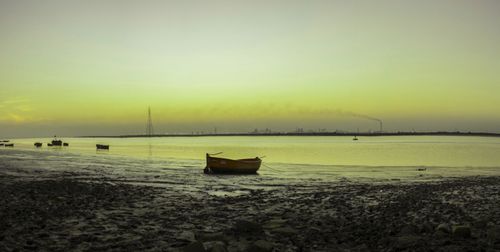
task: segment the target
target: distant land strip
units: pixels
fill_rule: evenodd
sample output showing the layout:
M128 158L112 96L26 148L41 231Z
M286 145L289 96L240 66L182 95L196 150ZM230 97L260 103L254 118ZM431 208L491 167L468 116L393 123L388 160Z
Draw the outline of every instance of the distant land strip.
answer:
M113 135L91 136L77 136L83 138L129 138L152 137L194 137L217 136L365 136L369 137L386 136L471 136L494 137L500 137L500 133L478 132L454 132L438 131L436 132L361 132L357 133L353 132L281 132L259 133L215 133L193 134L180 133L178 134L160 134L148 135L144 134L140 135Z

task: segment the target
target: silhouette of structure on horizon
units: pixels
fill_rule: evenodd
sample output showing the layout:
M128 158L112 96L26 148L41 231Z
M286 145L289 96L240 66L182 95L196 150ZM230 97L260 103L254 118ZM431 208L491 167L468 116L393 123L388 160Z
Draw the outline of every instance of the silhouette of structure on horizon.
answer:
M146 130L146 135L150 137L154 135L153 125L151 115L151 110L149 106L148 108L148 118Z

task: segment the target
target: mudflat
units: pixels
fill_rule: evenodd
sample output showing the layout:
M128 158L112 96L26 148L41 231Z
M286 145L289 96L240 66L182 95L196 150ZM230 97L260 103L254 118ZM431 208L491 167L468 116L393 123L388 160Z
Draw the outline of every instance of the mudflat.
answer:
M422 182L363 183L348 181L338 181L330 183L313 181L251 189L241 192L216 194L217 185L208 183L194 190L186 191L184 187L163 187L122 182L104 175L98 178L79 177L77 173L52 173L40 176L11 175L3 173L0 177L0 251L24 250L53 251L77 250L81 251L124 250L165 251L406 251L492 251L500 249L500 177L464 177ZM230 192L233 188L226 186L223 191Z

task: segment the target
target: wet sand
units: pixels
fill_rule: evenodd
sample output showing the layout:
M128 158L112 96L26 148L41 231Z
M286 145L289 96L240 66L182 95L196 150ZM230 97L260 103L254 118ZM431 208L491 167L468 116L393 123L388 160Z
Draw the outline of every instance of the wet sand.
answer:
M431 251L500 251L500 177L474 177L450 178L437 181L415 182L360 183L346 180L331 182L312 181L252 189L227 186L222 188L214 183L206 183L195 190L187 191L180 187L162 187L124 182L103 175L99 177L83 177L76 173L67 172L44 174L38 170L29 176L0 172L0 251L32 250L41 251L119 251L130 250L157 251Z

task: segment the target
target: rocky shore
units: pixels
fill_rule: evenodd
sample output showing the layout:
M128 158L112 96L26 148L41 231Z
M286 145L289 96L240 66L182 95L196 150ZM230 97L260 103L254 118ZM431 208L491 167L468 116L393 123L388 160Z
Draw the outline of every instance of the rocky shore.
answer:
M88 180L70 176L54 176L39 179L3 174L0 178L0 251L134 251L138 250L147 251L496 251L500 250L500 177L469 177L436 181L404 183L362 183L346 181L328 183L311 181L298 184L276 185L270 188L257 188L233 195L207 193L215 190L215 185L206 184L197 191L131 184L104 178Z

